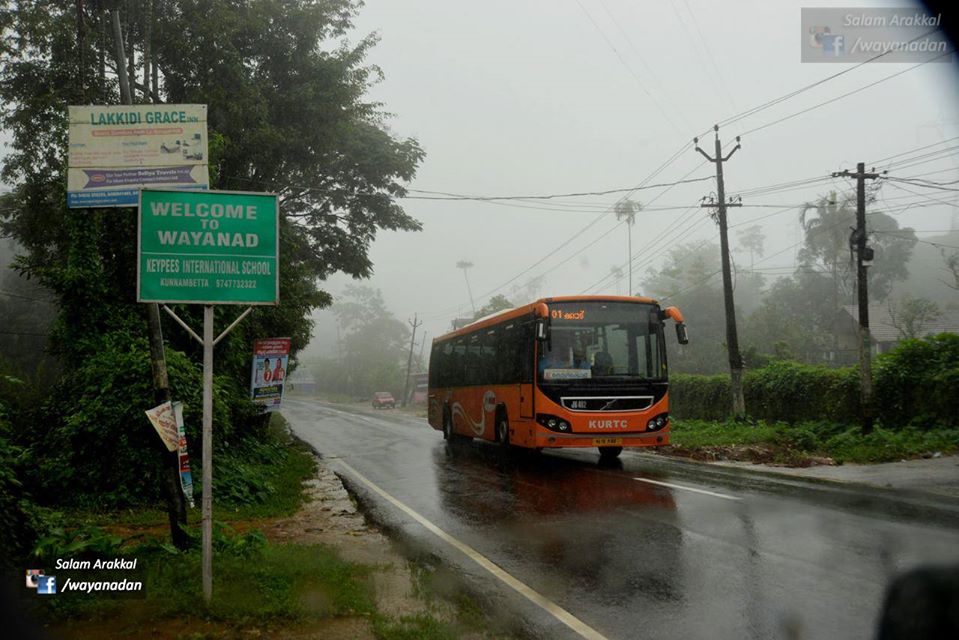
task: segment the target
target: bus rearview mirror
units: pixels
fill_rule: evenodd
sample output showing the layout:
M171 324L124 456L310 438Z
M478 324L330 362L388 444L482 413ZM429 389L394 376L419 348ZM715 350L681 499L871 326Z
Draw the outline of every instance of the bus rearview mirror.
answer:
M542 341L546 340L547 336L547 328L546 321L541 318L537 320L535 326L535 336L538 341Z
M684 345L688 344L688 337L686 328L685 324L680 322L676 324L676 329L677 339L680 345Z

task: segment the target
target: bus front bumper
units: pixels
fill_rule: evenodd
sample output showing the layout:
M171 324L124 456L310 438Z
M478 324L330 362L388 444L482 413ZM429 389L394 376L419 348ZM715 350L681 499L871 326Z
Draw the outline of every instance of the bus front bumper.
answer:
M543 430L535 435L533 447L541 448L580 448L606 446L641 447L668 446L670 434L668 428L660 431L645 433L624 433L620 434L612 433L573 433L569 434L548 432Z

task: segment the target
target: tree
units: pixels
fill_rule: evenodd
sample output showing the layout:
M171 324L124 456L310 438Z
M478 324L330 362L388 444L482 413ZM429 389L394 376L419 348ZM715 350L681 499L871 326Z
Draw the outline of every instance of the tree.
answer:
M762 257L764 254L764 242L765 236L762 232L762 227L756 224L737 231L738 242L739 248L749 254L750 262L750 269L753 269L756 255Z
M829 295L832 308L836 314L842 305L855 304L854 290L857 274L850 244L850 229L856 226L856 193L848 193L838 198L834 191L828 198L822 198L814 203L807 203L800 213L800 220L805 232L803 245L799 253L800 269L819 271L829 278L831 286ZM868 243L875 251L874 261L869 270L869 295L872 300L882 302L889 296L894 282L907 278L907 265L911 252L917 241L912 228L900 228L897 221L885 213L867 210ZM833 338L832 351L838 351L837 323L833 323L830 329ZM867 208L876 198L867 195Z
M671 371L686 373L719 373L724 371L725 353L725 328L723 316L723 297L720 280L715 277L721 272L719 246L713 243L683 244L668 251L664 265L659 269L650 269L643 281L644 290L663 304L675 305L682 310L687 324L697 337L687 345L670 354Z
M888 308L891 324L898 330L900 339L909 339L922 337L924 327L940 319L942 315L937 304L930 300L923 298L913 298L909 296L904 296L897 302L888 302Z
M631 240L632 228L635 222L635 216L643 208L641 203L635 202L628 198L616 203L614 208L617 220L624 220L627 226L628 246L628 277L629 288L628 295L634 295L632 283L632 257Z
M760 306L747 316L743 324L742 340L745 347L744 351L780 359L787 355L809 363L821 363L824 353L833 348L833 328L837 312L831 301L832 284L828 278L819 272L808 269L800 269L791 277L780 278L771 285L763 297Z
M945 250L941 250L941 252L946 268L950 272L951 278L951 283L948 279L943 281L947 286L955 290L959 291L959 251L954 251L951 253L947 254Z
M123 14L127 60L113 60L114 43L104 6L118 3L22 3L0 0L0 125L12 135L11 152L3 159L2 178L14 188L0 211L1 228L24 247L16 267L50 292L59 306L50 344L63 361L67 380L98 354L142 349L143 311L135 302L135 216L129 209L69 210L65 207L67 132L67 104L118 104L116 65L132 67L136 100L208 104L211 186L215 189L276 192L281 195L280 306L259 309L217 347L217 369L232 418L262 424L251 412L247 394L250 348L255 337L292 336L294 353L307 343L311 329L310 310L329 305L332 298L315 284L336 271L364 278L373 272L368 250L379 229L416 230L421 227L398 203L424 154L416 141L391 135L380 105L364 97L381 72L363 61L376 39L370 35L352 47L345 41L360 3L354 0L292 0L285 2L236 3L229 0L188 0L164 4L164 10ZM142 424L144 419L136 406L119 404L130 389L114 389L100 399L125 417L114 424ZM49 404L53 414L40 417L55 432L68 417L56 413L56 406L87 406L75 400L90 389L63 387L61 402ZM170 348L199 360L199 349L179 327L167 321L165 335ZM198 307L181 307L177 312L195 326L201 325ZM237 316L236 308L216 308L220 328ZM253 428L236 430L255 438ZM134 465L124 472L140 474Z
M500 294L492 297L489 302L478 310L474 315L474 319L478 319L497 312L513 308L515 306L504 295Z
M322 371L316 378L328 388L355 396L367 396L378 390L392 390L398 397L403 385L403 377L410 331L406 324L396 318L387 308L379 290L364 285L349 285L345 290L341 300L333 305L332 309L343 332L341 339L340 360L335 367Z
M835 306L854 303L853 292L856 279L856 270L850 247L850 231L856 224L856 193L843 194L839 199L833 192L828 198L821 198L813 203L807 203L800 213L800 221L804 229L803 245L799 253L800 263L803 267L822 270L833 281ZM909 275L906 266L916 241L914 229L901 227L893 217L879 211L868 211L869 204L875 201L872 195L867 199L867 230L869 234L868 244L875 249L875 257L869 272L869 292L871 299L882 302L887 298L894 282L904 279Z

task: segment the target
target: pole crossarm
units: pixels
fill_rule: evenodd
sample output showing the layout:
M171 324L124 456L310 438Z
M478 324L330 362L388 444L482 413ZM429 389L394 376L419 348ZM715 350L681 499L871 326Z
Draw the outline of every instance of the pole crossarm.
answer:
M248 307L245 311L236 318L213 342L213 346L215 346L225 337L246 317L253 311L254 307Z
M203 339L178 316L171 308L164 304L161 308L168 314L194 339L200 344L204 345Z

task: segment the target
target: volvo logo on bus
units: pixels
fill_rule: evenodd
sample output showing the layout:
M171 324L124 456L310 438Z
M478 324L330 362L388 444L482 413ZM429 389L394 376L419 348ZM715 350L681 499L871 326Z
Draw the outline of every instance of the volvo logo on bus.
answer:
M588 420L588 428L593 429L623 429L628 428L628 420Z

